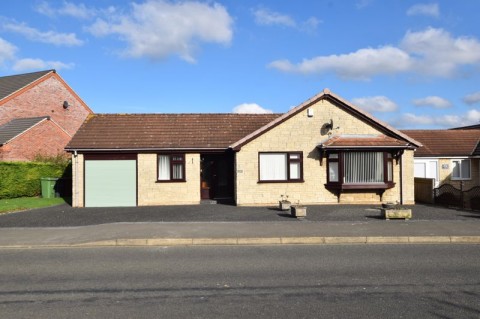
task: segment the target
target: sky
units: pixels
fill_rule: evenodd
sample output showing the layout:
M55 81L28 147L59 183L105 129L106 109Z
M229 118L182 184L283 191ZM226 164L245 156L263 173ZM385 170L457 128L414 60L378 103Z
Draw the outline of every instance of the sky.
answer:
M225 0L211 1L139 0L129 1L117 0L53 1L35 0L7 1L0 1L0 76L55 69L95 113L239 113L286 112L319 93L326 88L376 117L399 129L442 129L480 123L480 0L411 1L405 0L264 0Z

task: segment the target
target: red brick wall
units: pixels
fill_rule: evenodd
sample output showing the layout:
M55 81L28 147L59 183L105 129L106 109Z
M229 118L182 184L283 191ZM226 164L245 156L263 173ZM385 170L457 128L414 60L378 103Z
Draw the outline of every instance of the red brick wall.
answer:
M47 156L54 156L60 153L65 153L63 149L70 140L70 136L68 135L55 124L48 120L46 120L37 125L23 134L12 140L12 142L0 147L0 160L5 161L28 161L33 160L36 155L39 154Z
M22 118L44 116L49 116L66 131L73 136L90 112L88 108L85 108L81 100L77 98L75 94L70 91L57 74L51 74L47 79L11 99L0 105L0 125L1 125L15 118ZM63 103L66 99L71 106L67 109L63 109Z

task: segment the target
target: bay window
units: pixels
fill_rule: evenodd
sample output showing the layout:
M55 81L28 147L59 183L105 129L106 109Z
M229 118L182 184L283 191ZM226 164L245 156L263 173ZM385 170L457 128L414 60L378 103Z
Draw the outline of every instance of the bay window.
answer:
M158 182L180 182L185 181L185 154L162 154L158 156Z
M368 151L340 151L327 153L327 161L328 165L327 170L328 174L327 179L327 186L334 188L355 188L359 189L364 188L390 188L394 186L393 181L393 158L392 154L388 152Z
M303 161L301 152L263 152L259 154L259 182L299 182L303 181L303 169L302 164Z

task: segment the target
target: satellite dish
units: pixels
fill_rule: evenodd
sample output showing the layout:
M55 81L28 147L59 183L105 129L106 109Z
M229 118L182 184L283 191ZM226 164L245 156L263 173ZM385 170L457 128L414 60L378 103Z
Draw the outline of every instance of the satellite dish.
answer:
M65 100L63 103L63 108L66 109L70 106L68 102L68 101Z
M330 123L326 124L325 127L327 129L332 130L333 128L333 118L332 120L331 118Z

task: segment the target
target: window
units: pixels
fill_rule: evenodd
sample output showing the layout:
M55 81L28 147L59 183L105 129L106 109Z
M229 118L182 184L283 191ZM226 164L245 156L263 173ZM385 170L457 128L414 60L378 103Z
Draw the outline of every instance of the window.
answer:
M299 182L303 181L302 154L301 152L289 152L285 153L259 153L259 181L264 182Z
M384 176L383 153L379 152L350 152L344 154L344 183L350 184L383 183L384 181Z
M329 181L332 182L339 182L339 163L338 158L339 158L338 154L334 153L333 154L329 154Z
M391 153L385 152L361 151L341 152L336 152L328 153L327 159L328 159L327 173L328 180L326 185L335 188L390 188L394 186L393 181L393 157Z
M467 180L471 179L470 159L456 159L452 161L452 180Z
M164 155L158 155L158 182L168 182L185 181L185 154L166 154Z

